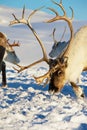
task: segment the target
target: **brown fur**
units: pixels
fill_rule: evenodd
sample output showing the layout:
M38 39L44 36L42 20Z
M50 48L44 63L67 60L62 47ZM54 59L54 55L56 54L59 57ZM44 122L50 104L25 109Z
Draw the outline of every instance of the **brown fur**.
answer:
M6 36L2 33L0 31L0 46L4 46L2 47L6 48L6 45L7 41Z
M77 93L81 93L81 95L79 96L84 97L84 93L82 92L80 87L75 84L74 82L70 82L72 86L74 91L75 91L76 96L80 95Z
M65 78L65 70L67 66L67 61L63 59L59 61L59 67L56 72L55 72L52 74L49 86L49 91L59 92L63 87L64 86ZM66 59L66 58L65 57L65 59ZM60 81L61 81L61 82L60 83Z

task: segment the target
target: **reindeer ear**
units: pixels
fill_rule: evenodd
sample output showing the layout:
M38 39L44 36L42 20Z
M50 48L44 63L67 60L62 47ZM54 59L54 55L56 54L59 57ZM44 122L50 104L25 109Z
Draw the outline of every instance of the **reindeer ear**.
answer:
M59 59L60 63L66 67L67 67L68 59L68 57L63 57Z
M63 63L65 66L66 67L67 67L68 61L68 57L63 57Z

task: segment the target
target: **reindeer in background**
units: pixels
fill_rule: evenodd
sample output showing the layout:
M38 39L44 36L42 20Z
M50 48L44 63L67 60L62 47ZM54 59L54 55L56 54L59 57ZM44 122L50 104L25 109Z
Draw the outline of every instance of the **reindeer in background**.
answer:
M69 82L71 85L75 93L78 97L84 97L83 91L82 91L81 87L80 87L75 83L77 82L80 75L81 75L82 71L86 71L87 69L87 26L82 27L74 36L74 32L72 24L73 14L73 10L70 6L70 8L72 12L72 19L68 18L65 10L62 4L62 0L58 3L54 1L52 1L53 3L54 4L61 8L64 14L63 16L60 16L56 10L51 8L47 8L56 14L57 15L53 18L45 22L49 23L53 22L57 20L62 20L66 21L69 27L70 31L70 38L67 49L58 57L54 59L49 59L47 56L45 48L41 40L34 29L30 23L30 20L31 18L39 9L33 11L30 15L27 20L24 18L24 14L25 8L23 10L22 17L23 18L19 19L13 14L14 18L14 20L10 22L10 25L19 24L17 23L22 23L28 26L29 28L32 32L34 36L35 36L41 47L42 48L43 56L40 60L36 61L33 63L29 65L25 66L17 65L20 69L15 69L19 72L24 70L37 64L38 63L45 61L49 66L49 69L47 73L41 76L37 77L34 76L35 79L38 84L42 84L45 79L45 83L46 85L49 81L49 91L53 93L60 92L62 88L63 88L65 84Z
M66 28L65 28L62 36L60 40L61 41L57 41L55 37L55 34L56 28L54 28L52 33L53 41L54 42L52 48L53 49L49 52L49 56L52 58L59 57L61 53L63 53L67 47L69 42L70 41L65 42L67 41L62 41L63 38L66 30Z
M19 43L14 42L13 44L10 44L7 39L5 33L4 35L1 31L0 33L0 70L2 73L2 87L6 87L7 86L6 77L6 65L4 61L4 60L14 64L17 63L19 63L19 59L16 54L13 48L15 46L19 46Z

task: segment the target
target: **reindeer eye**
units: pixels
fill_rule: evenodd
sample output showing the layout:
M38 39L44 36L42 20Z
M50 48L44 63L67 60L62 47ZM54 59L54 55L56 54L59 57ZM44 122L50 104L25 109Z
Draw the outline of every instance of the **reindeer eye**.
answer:
M60 69L57 73L57 75L61 75L62 73L62 71Z

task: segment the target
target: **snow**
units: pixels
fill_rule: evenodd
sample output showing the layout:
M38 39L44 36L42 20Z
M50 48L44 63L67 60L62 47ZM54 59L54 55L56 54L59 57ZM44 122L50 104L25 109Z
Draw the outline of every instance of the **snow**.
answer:
M83 99L77 99L71 87L71 86L66 84L61 92L54 95L50 95L47 90L48 90L48 84L44 89L43 85L37 85L35 81L32 76L33 75L42 75L47 72L48 68L49 67L45 64L40 64L26 70L20 73L18 73L13 69L13 65L8 63L5 64L7 64L7 68L6 72L7 76L8 88L0 88L0 130L54 130L86 130L87 128L87 73L83 72L80 78L79 85L82 87L85 94L85 98ZM13 26L8 26L9 22L13 17L10 15L15 12L17 16L21 16L21 10L19 9L13 9L5 7L0 7L0 31L5 33L12 43L15 39L17 41L19 40L21 44L19 48L15 48L15 50L17 54L21 61L20 64L25 65L27 65L36 60L42 57L42 53L38 43L37 42L29 29L23 25ZM53 28L56 26L58 28L59 37L63 31L65 25L62 21L59 27L59 23L56 22L51 24L42 23L42 21L51 17L51 16L42 12L38 12L38 15L35 15L33 23L33 25L38 34L42 40L46 48L48 54L50 52L52 45L52 37L48 36L52 33ZM74 24L75 32L80 27L87 24L87 22L85 21L75 21ZM69 34L67 29L67 33L65 37L67 39L68 34ZM0 75L0 84L1 82L1 73ZM26 13L30 12L27 9ZM60 29L62 31L60 32L59 31ZM62 27L62 30L60 28Z

